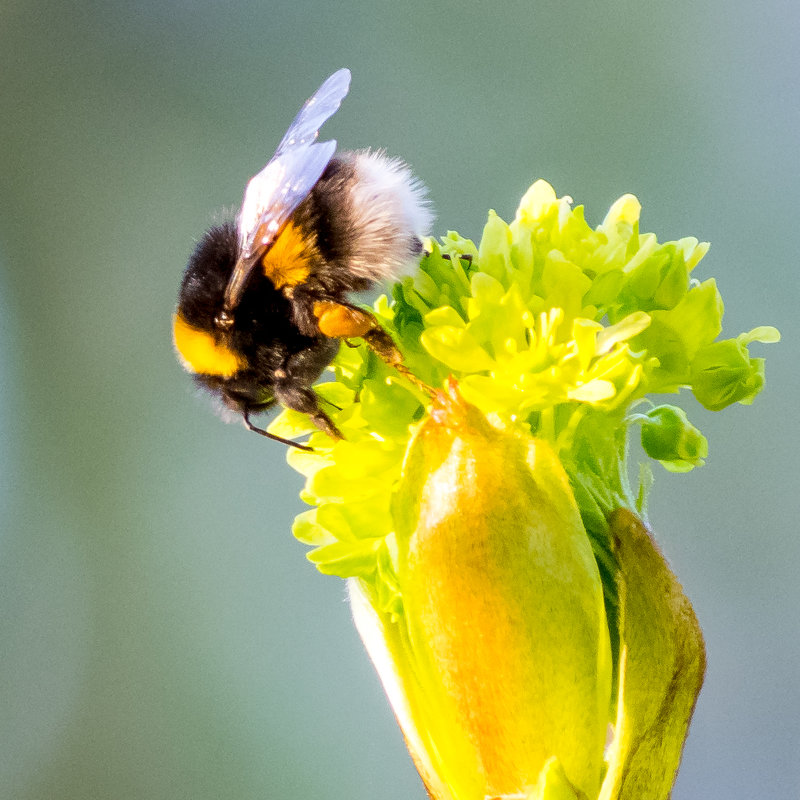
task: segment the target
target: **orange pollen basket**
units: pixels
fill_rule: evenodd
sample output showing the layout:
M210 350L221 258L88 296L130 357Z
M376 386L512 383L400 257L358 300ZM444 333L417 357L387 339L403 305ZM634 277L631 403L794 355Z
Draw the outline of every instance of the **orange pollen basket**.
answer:
M314 314L317 318L320 332L331 338L350 338L361 337L375 327L375 321L370 315L357 309L342 305L333 301L320 301L314 304Z

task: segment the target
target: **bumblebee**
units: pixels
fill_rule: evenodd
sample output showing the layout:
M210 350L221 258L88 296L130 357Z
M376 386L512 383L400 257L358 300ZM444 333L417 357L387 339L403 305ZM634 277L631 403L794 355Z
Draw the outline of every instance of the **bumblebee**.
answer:
M342 437L311 387L334 357L342 340L361 337L384 361L412 378L402 363L402 355L372 314L350 303L351 295L400 276L418 263L432 218L423 187L403 162L369 150L335 154L336 141L316 142L319 128L338 109L350 86L350 70L342 69L331 75L301 109L266 166L248 182L237 220L211 228L197 245L183 276L174 322L174 342L180 360L193 377L252 431L292 446L309 449L254 426L250 416L279 404L308 415L316 427L335 439Z

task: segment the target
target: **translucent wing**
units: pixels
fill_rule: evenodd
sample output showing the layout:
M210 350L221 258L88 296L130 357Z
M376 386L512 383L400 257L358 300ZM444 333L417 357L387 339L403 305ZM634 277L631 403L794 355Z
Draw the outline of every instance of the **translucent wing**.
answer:
M248 184L239 218L240 250L240 260L247 260L257 256L270 245L284 224L320 178L336 149L336 141L321 142L289 149L269 162L263 170L251 179Z
M319 128L339 107L349 88L351 76L349 69L340 69L328 78L303 106L290 126L269 163L248 183L239 219L241 257L250 258L261 248L262 231L266 226L276 233L319 179L335 151L336 141L315 144ZM263 245L268 247L270 239Z
M304 145L314 141L320 128L325 121L333 115L340 106L342 99L348 94L351 77L350 71L345 68L337 71L326 80L312 97L307 100L288 129L277 149L274 157L278 156L287 149Z
M251 179L247 186L239 216L239 257L225 293L225 309L230 312L238 303L247 280L259 256L270 247L282 227L320 178L336 149L336 141L316 142L319 127L338 109L349 88L350 72L346 69L341 69L329 77L309 100L303 106L281 141L275 154L263 170Z

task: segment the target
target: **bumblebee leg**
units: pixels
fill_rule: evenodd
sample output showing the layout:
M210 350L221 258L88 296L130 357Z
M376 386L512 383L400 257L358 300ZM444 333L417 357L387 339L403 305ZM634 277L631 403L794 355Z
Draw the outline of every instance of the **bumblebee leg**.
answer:
M341 433L330 418L319 406L319 397L310 389L300 386L290 381L278 383L274 386L274 393L277 400L284 406L309 416L316 427L335 440L339 440L343 438Z
M413 374L403 363L403 356L391 337L384 330L370 312L337 301L318 301L314 306L314 313L317 318L320 331L327 337L344 339L357 337L362 338L378 357L427 394L432 395L433 390Z
M245 425L249 430L288 446L294 447L304 451L313 452L313 448L298 443L278 436L271 433L264 429L257 427L251 422L249 417L250 411L246 409L242 413Z
M334 301L319 301L314 304L313 310L320 332L327 337L341 339L362 337L378 324L373 315L366 311L347 304Z
M417 387L430 396L434 395L434 390L420 379L404 365L402 354L389 334L374 320L375 326L364 334L362 338L378 357Z
M461 254L458 256L459 260L465 261L469 264L472 264L473 260L473 255L468 253L466 254ZM450 254L442 254L442 258L445 260L451 261L452 259Z

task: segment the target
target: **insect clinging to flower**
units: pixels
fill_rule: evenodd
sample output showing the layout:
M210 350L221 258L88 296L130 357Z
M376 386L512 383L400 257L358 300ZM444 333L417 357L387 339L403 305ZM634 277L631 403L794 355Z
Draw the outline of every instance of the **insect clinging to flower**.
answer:
M372 314L352 303L352 295L408 273L419 263L432 218L424 188L404 162L370 150L336 153L336 141L317 142L318 129L339 107L350 86L350 71L342 68L329 77L300 110L267 165L248 182L237 220L210 228L198 244L185 270L174 320L174 341L180 360L196 381L242 418L248 429L295 447L304 447L253 425L251 416L278 404L308 415L316 427L335 439L342 437L311 386L337 353L341 341L361 337L384 361L413 379L402 363L402 354Z

